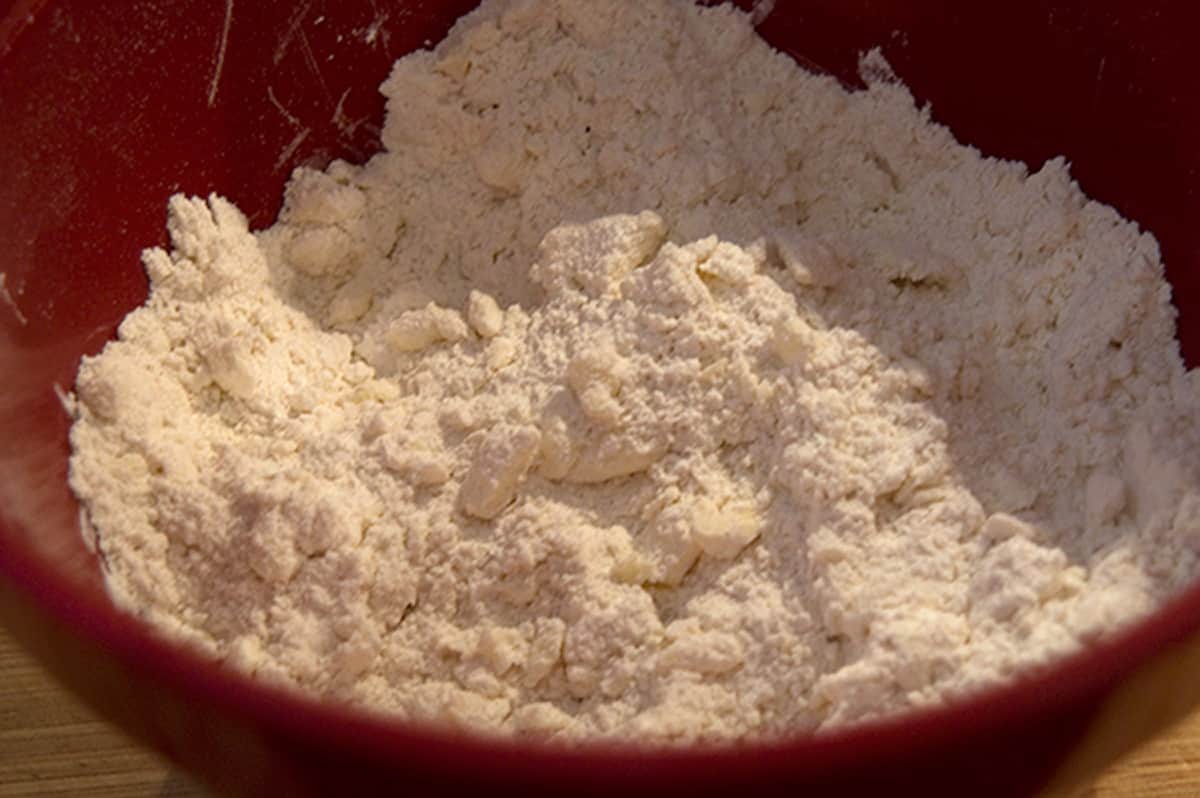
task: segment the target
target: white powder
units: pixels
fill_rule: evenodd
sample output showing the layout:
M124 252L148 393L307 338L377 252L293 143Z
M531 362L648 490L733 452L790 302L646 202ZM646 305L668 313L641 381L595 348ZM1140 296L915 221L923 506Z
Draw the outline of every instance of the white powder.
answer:
M902 86L882 78L856 94L802 70L759 40L741 12L664 0L490 2L460 23L440 47L403 58L387 82L386 150L365 165L296 172L278 225L256 234L226 201L171 200L172 252L147 252L152 296L120 326L120 339L80 368L71 480L97 533L111 592L126 609L255 675L413 718L538 737L733 738L830 727L942 701L1047 662L1152 609L1195 576L1200 542L1197 394L1173 343L1173 314L1154 239L1080 193L1060 160L1039 169L984 158L930 121Z

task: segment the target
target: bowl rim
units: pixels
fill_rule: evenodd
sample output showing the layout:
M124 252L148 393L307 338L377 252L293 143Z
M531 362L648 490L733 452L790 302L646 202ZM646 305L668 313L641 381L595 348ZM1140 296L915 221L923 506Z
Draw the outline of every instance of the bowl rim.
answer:
M0 533L18 545L0 548L0 576L65 628L106 649L121 663L148 674L176 693L214 706L228 717L243 716L258 726L331 750L353 750L357 756L401 764L441 762L443 770L455 761L472 761L471 779L501 778L529 783L625 783L635 776L643 787L649 779L676 784L701 778L710 783L715 774L732 781L829 770L861 763L907 757L964 737L981 737L1017 723L1024 725L1053 715L1072 703L1102 692L1165 649L1183 641L1200 626L1200 583L1192 586L1144 618L1087 647L1025 675L956 700L844 728L733 743L658 746L632 742L584 741L563 745L459 731L404 720L316 698L239 673L182 644L166 639L144 621L92 596L60 574L28 544L26 531L0 516Z

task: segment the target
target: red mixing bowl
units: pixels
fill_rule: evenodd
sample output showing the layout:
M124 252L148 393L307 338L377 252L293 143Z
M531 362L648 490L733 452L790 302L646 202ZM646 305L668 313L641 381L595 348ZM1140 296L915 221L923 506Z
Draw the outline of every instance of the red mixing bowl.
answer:
M0 271L5 275L0 305L0 617L43 663L95 709L219 790L237 794L470 793L485 789L526 794L767 794L795 792L1010 795L1079 784L1120 752L1185 711L1200 697L1200 588L1191 591L1132 629L1031 678L951 707L833 734L731 748L662 750L586 745L572 750L452 735L301 699L240 677L159 639L148 628L115 610L104 592L97 564L78 534L77 507L66 485L68 419L56 393L70 390L80 356L100 350L123 315L143 301L147 287L138 252L164 242L165 201L172 192L223 193L243 208L257 227L273 221L290 168L340 157L361 161L376 148L383 103L376 89L395 58L440 38L471 0L253 0L108 0L0 0ZM1020 0L1008 3L970 3L947 0L779 0L760 32L802 62L852 80L859 51L877 45L936 117L985 153L1039 163L1065 153L1085 190L1157 234L1170 269L1184 354L1195 364L1200 347L1200 84L1194 76L1195 5L1187 0Z

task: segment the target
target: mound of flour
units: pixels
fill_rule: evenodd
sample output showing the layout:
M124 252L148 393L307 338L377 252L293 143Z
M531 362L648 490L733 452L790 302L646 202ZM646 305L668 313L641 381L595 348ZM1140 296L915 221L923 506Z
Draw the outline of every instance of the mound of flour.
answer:
M569 738L726 739L832 727L943 701L1037 667L1154 608L1197 574L1200 528L1196 381L1178 357L1169 294L1153 238L1081 194L1060 160L1031 172L960 145L892 80L853 93L770 50L739 11L665 0L488 2L435 49L402 58L386 83L385 151L364 164L295 172L277 225L256 234L225 200L171 199L172 252L147 251L151 297L79 371L71 474L115 599L166 632L257 676L407 717L522 735Z

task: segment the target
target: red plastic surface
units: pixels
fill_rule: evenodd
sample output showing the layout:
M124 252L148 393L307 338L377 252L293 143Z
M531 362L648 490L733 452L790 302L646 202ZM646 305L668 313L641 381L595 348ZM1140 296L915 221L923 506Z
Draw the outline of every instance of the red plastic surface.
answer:
M59 676L102 712L226 792L260 795L267 787L299 795L372 787L415 793L470 792L486 783L524 792L716 794L736 789L785 793L803 787L867 794L919 785L927 794L1022 794L1042 784L1083 735L1106 696L1136 669L1200 631L1200 591L1193 591L1122 637L1025 682L945 710L826 737L725 749L664 752L588 747L570 751L454 737L306 701L239 678L164 643L110 606L77 529L76 507L65 485L68 422L54 388L69 389L80 355L98 350L146 291L138 252L164 241L165 200L172 192L221 192L239 204L259 227L272 221L290 168L340 157L359 160L374 150L383 108L376 89L395 57L437 39L472 2L174 0L160 3L22 0L0 4L0 267L11 303L0 302L0 615ZM1197 14L1186 0L1141 3L1025 0L1003 4L918 0L780 0L760 30L778 47L853 82L858 51L878 44L907 83L962 138L989 154L1021 158L1033 166L1065 153L1084 188L1158 234L1175 290L1184 353L1195 361L1200 345L1200 95L1190 55ZM1194 691L1166 684L1153 695L1157 701L1192 700Z

